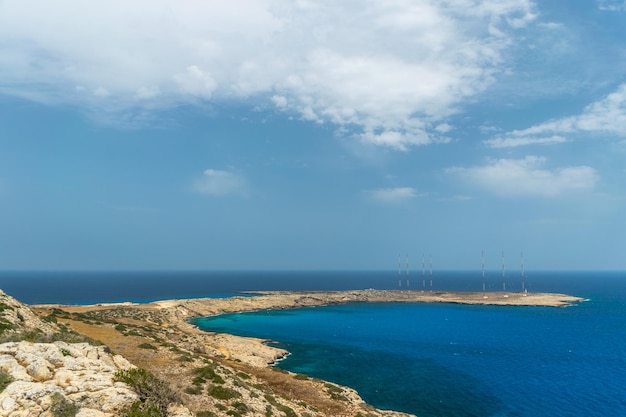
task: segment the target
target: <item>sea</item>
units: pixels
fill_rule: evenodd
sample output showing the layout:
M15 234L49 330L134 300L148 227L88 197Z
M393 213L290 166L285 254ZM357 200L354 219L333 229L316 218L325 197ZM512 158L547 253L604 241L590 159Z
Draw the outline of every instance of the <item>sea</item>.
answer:
M274 366L352 387L369 403L378 408L407 412L418 416L491 417L519 416L626 417L626 272L562 271L526 271L524 287L530 292L557 292L583 297L584 301L569 307L514 307L443 304L357 303L291 310L263 311L199 318L193 321L201 329L263 338L291 354ZM0 271L0 289L24 303L90 304L127 301L140 302L178 298L250 296L256 290L306 290L399 289L397 271L337 271L153 272L52 272ZM433 291L482 291L482 275L474 271L437 271L433 278ZM501 296L503 282L500 271L487 271L487 296ZM409 288L414 291L430 291L430 279L419 271L409 277ZM505 278L508 291L522 291L521 277L512 273ZM401 290L407 291L407 277L403 275Z

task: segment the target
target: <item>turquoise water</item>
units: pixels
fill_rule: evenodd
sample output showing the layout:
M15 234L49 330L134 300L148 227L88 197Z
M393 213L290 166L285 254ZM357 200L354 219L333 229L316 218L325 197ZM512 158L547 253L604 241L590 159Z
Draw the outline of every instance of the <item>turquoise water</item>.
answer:
M278 366L353 387L370 403L378 407L409 412L421 416L519 416L624 417L626 413L626 275L622 272L529 272L525 283L530 291L562 292L589 298L587 302L568 308L500 307L415 304L362 304L230 315L198 320L197 324L207 329L272 339L293 353ZM270 290L335 290L367 288L397 289L397 272L150 272L0 272L0 288L23 302L81 304L124 301L144 302L157 299L231 296L240 291ZM481 290L481 280L479 272L437 272L434 281L435 290ZM520 282L511 275L507 288L520 290ZM487 281L488 290L501 288L500 280ZM420 287L420 277L417 273L411 287Z

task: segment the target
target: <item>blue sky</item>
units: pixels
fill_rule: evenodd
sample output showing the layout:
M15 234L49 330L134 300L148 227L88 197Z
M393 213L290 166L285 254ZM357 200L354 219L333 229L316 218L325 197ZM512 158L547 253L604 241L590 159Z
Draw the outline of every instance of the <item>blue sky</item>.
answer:
M0 269L394 269L399 252L420 269L422 255L432 256L435 269L480 269L483 249L487 269L499 269L502 250L509 265L517 267L523 250L527 269L626 269L626 1L437 0L423 1L244 0L232 2L162 0L136 1L1 0L0 15Z

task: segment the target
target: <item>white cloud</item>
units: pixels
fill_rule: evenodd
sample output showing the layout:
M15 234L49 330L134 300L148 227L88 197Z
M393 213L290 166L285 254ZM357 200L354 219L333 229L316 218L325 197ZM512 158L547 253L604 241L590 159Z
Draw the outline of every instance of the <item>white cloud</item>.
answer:
M453 130L453 126L450 125L446 123L439 124L441 125L436 126L434 130L441 133L447 133Z
M395 188L387 188L371 190L366 191L366 193L372 200L383 203L390 203L392 204L404 202L418 196L417 192L414 188L410 187L399 187Z
M587 106L581 114L554 120L539 124L523 130L515 130L490 140L483 142L493 147L510 147L541 143L556 143L566 141L561 135L577 135L583 133L608 135L620 137L626 137L626 84L621 84L617 90L604 98Z
M275 95L271 97L271 99L275 106L281 109L283 109L287 108L288 102L286 97L278 95Z
M242 195L246 193L246 183L244 178L241 174L231 171L208 169L203 172L203 176L197 179L193 182L192 189L198 193L218 197L235 194Z
M0 6L0 92L43 102L69 103L99 111L125 112L167 108L191 102L254 99L254 107L261 102L317 123L331 123L342 129L349 129L361 140L398 149L444 141L446 117L457 111L456 106L487 88L501 69L502 52L511 42L516 30L536 18L531 0L450 0L337 2L333 0L242 0L235 2L217 2L165 0L95 0L84 4L69 0L47 1L3 0Z
M521 137L517 138L507 137L502 138L502 137L483 141L483 143L492 148L507 148L538 144L545 145L561 143L565 142L568 140L562 136L555 135L548 137Z
M217 87L217 83L210 73L202 70L197 65L190 65L184 72L176 74L173 77L182 93L201 97L210 98L212 94Z
M534 156L528 156L523 159L502 159L490 161L487 165L468 168L457 167L449 168L447 172L455 175L473 185L483 188L492 193L507 197L518 196L532 196L551 197L573 192L592 191L599 178L595 170L587 166L573 166L557 168L552 170L544 168L547 162L546 158Z
M622 0L597 0L598 6L600 10L617 12L622 11L626 11L626 1Z

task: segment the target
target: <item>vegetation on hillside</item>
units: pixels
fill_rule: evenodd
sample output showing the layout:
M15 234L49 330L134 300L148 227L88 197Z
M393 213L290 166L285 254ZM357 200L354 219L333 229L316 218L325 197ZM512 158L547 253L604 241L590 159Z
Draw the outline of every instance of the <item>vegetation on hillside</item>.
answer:
M169 403L182 403L179 395L170 387L168 383L158 378L150 372L142 368L133 368L126 370L119 371L114 375L114 380L125 383L131 387L139 396L139 400L133 405L129 411L130 416L166 416ZM161 414L155 414L157 411Z

